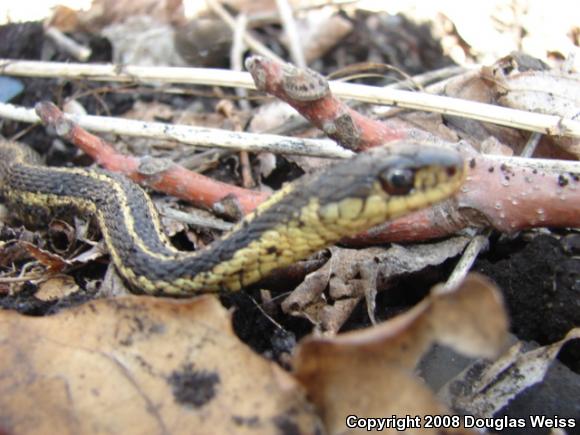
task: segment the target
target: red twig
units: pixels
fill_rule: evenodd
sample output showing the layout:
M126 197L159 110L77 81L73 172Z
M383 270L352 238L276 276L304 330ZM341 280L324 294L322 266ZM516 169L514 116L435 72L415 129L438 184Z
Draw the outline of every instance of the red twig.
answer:
M347 148L355 150L362 150L399 139L405 139L412 131L411 127L401 121L397 120L382 122L369 118L351 109L329 91L327 81L312 70L300 70L288 64L284 64L258 56L252 56L246 62L246 67L252 75L258 89L267 92L288 103L298 111L314 125L324 131L327 135Z
M455 144L469 163L467 179L460 192L453 198L438 205L392 221L347 241L352 244L364 245L396 241L417 241L447 236L468 227L491 226L502 232L511 232L534 227L580 227L580 164L567 163L567 168L555 161L483 155ZM334 139L355 149L362 149L402 139L424 142L427 135L417 134L417 129L403 129L364 117L346 106L331 93L325 80L315 72L298 70L294 67L271 60L255 56L247 60L246 65L253 77L257 87L285 101ZM346 114L348 128L337 128L337 119Z
M220 182L188 170L179 165L161 159L147 158L139 158L118 153L111 144L81 128L73 122L65 118L62 112L53 104L49 102L41 102L36 105L36 111L44 124L53 128L58 135L71 142L88 154L100 165L111 171L122 173L137 182L185 200L211 208L223 210L223 201L227 198L233 198L243 214L248 213L267 198L267 194L246 189Z
M387 223L348 241L359 246L388 242L422 240L447 236L468 227L485 227L490 226L499 231L507 233L538 227L580 227L580 163L573 164L577 169L571 171L560 166L558 161L541 159L516 158L482 155L472 152L464 151L468 166L467 178L461 190L455 197L435 206Z

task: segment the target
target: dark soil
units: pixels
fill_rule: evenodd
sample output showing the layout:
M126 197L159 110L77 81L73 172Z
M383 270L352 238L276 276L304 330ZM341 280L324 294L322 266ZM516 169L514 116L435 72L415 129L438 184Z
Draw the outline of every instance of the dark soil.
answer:
M578 248L580 234L575 233L559 239L548 235L539 235L528 242L520 238L508 241L497 242L488 253L477 262L474 269L492 278L503 291L512 322L512 332L522 340L533 341L543 345L551 343L563 338L568 331L574 327L580 325L580 261ZM576 372L580 374L580 343L571 341L561 353L560 357Z

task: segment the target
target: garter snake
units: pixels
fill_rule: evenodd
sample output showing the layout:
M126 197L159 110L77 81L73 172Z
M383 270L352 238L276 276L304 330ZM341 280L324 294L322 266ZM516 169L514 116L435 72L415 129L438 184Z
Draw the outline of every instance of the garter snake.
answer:
M172 295L183 295L222 290L237 290L260 280L275 269L289 265L347 236L351 236L392 218L426 207L455 193L464 179L464 166L461 157L454 151L408 144L377 148L337 164L322 172L290 184L274 194L241 222L228 234L208 247L197 252L183 252L174 248L163 233L155 207L147 194L137 185L120 175L97 169L65 168L43 166L38 155L28 147L18 143L0 140L0 195L11 211L21 215L39 211L51 213L59 209L73 207L77 212L95 215L108 250L119 273L133 287L148 293Z

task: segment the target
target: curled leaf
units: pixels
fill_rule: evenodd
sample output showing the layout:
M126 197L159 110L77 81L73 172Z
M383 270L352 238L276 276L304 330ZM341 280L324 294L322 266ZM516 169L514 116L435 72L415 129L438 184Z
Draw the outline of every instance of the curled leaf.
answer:
M390 415L419 415L450 412L422 382L413 375L414 368L422 354L435 342L442 343L468 355L489 357L497 354L502 346L507 334L508 321L498 290L487 280L480 276L470 275L457 290L450 293L438 292L436 288L430 296L410 311L372 328L342 334L333 338L311 337L299 344L294 360L295 376L306 387L311 398L320 411L329 433L347 433L346 418L353 414L359 417L372 417ZM412 428L408 428L408 433L418 433ZM397 433L396 428L390 428L391 433Z

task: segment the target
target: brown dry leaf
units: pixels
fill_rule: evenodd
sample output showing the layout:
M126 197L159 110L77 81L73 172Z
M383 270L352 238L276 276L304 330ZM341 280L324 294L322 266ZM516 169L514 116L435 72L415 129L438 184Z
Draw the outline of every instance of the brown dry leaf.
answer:
M350 21L340 15L329 9L322 9L320 10L314 10L304 14L303 19L297 21L297 25L306 61L309 64L320 58L337 45L352 31L353 27ZM283 42L288 43L284 38Z
M491 417L527 388L542 381L547 371L564 344L571 340L580 339L580 328L574 328L560 341L529 351L524 350L521 342L516 343L495 362L485 365L477 362L467 368L458 376L449 382L441 389L440 397L455 408L479 417Z
M510 128L490 123L486 123L461 117L455 116L444 115L444 118L450 127L454 128L463 139L468 139L472 144L477 144L491 137L496 138L501 144L509 144L514 150L516 154L519 154L525 145L527 135L517 130ZM449 81L445 87L444 95L489 104L495 104L493 92L487 83L483 80L479 71L474 71L462 75Z
M58 29L63 32L73 32L79 29L80 23L78 11L63 5L57 5L53 8L51 16L47 18L46 22L47 26L54 27Z
M74 6L70 8L59 4L53 8L52 15L46 19L48 26L56 27L63 32L71 32L82 31L97 32L108 25L121 23L132 17L141 16L148 16L155 17L157 21L165 23L180 22L184 20L182 0L93 0L89 10L75 9Z
M171 66L187 66L177 51L175 46L173 26L162 21L158 15L135 15L128 17L125 21L111 24L103 28L100 34L109 40L113 49L113 62L117 64L125 64L137 66L156 66L160 65Z
M276 365L258 356L238 340L231 328L230 315L213 296L184 301L130 296L111 300L97 300L50 317L26 317L13 312L0 312L0 433L37 434L52 433L73 434L121 433L125 434L256 433L280 433L291 427L293 433L316 433L320 424L305 400L298 384Z
M576 116L580 107L580 75L555 71L528 71L506 77L503 82L497 84L504 87L504 92L499 98L499 102L506 106L569 118Z
M413 369L421 356L434 342L439 342L471 356L491 357L499 351L506 337L508 324L507 316L498 291L489 280L477 275L470 275L456 291L449 293L440 293L435 289L429 297L408 312L372 328L346 333L333 338L308 338L298 345L294 361L295 376L308 389L309 395L319 410L329 433L349 433L353 431L346 428L346 416L353 415L364 417L445 414L451 413L421 381L413 376ZM408 428L407 433L425 433L425 428ZM396 433L397 429L389 428L385 433ZM460 433L466 432L462 429L456 429Z
M231 50L233 33L231 29L219 18L207 17L196 17L181 25L175 27L174 41L176 49L186 63L192 66L203 67L222 67L229 66L229 55Z
M512 53L489 67L482 67L480 71L471 71L448 82L445 87L445 95L464 99L509 107L517 109L572 118L580 111L580 75L550 70L538 70L530 68L547 68L541 61L519 53ZM460 136L474 144L481 144L490 138L497 142L493 147L501 154L506 155L505 149L509 146L516 155L520 154L529 138L529 133L521 130L454 116L444 115L448 125L454 128ZM580 154L580 143L577 138L561 136L547 136L540 142L534 156L569 159ZM489 151L487 144L479 146L479 151L484 152Z
M499 104L507 107L575 119L580 112L580 74L567 73L556 71L528 71L511 75L498 82L498 76L495 77ZM567 137L554 137L554 143L566 151L580 158L580 139Z
M138 1L130 0L93 0L90 10L86 12L81 13L81 21L86 25L99 28L116 23L121 23L132 17L139 16L149 16L154 17L158 22L169 23L183 18L183 6L181 0L142 0Z
M85 264L95 260L105 255L104 249L99 246L101 245L96 245L70 259L67 259L58 254L38 247L30 242L24 241L19 241L12 245L15 246L20 246L20 248L24 250L41 264L46 267L49 273L58 273L63 271L73 265Z
M492 66L481 68L481 84L488 88L489 98L498 104L511 108L575 119L580 111L580 74L554 69L550 70L547 65L540 60L523 53L515 52L496 61ZM570 154L580 157L580 141L576 138L561 136L550 136L541 142L536 154L559 158L570 158ZM502 138L503 143L514 143Z
M19 244L22 244L24 247L30 254L33 257L48 269L48 271L52 273L56 273L61 271L71 264L68 260L59 255L46 250L40 248L31 243L23 241L20 241Z
M398 277L425 269L426 267L438 265L462 252L469 241L468 237L455 237L443 241L405 246L394 244L388 249L378 247L361 249L353 249L334 247L329 249L331 256L324 266L308 275L304 280L282 303L282 308L286 313L307 318L315 325L317 331L333 335L340 329L362 297L366 297L369 316L374 322L375 300L377 291L387 288L389 282Z
M35 231L31 231L23 227L14 227L4 226L2 222L0 222L0 230L4 236L2 238L9 241L0 243L0 266L7 267L14 263L25 260L30 259L30 254L26 248L21 242L27 242L32 243L40 241L41 237Z
M70 276L62 275L59 276L53 277L39 284L38 288L34 295L37 299L45 301L61 299L80 290L74 279Z
M108 252L104 243L98 243L87 250L69 259L68 261L73 264L83 264L91 262L96 260L108 254Z
M59 219L52 219L48 228L48 240L49 240L51 249L62 256L66 256L72 253L76 246L76 242L78 238L75 227L74 227L67 222Z
M356 277L370 265L375 265L375 259L386 250L382 248L352 249L333 247L328 249L332 257L319 269L307 275L302 283L286 298L282 304L283 311L290 314L306 318L315 325L317 333L335 334L349 317L370 283ZM328 295L324 292L328 287Z
M30 259L31 255L24 245L19 241L11 242L2 242L0 245L0 266L6 267L12 264L22 260Z
M224 129L229 127L227 119L222 114L216 113L199 113L193 110L177 110L169 105L158 102L145 102L137 101L131 109L123 114L124 118L141 121L156 122L162 122L212 128ZM175 142L170 140L164 141L142 138L141 137L135 145L135 137L131 142L131 148L144 149L144 153L150 153L150 148L165 148L172 150L177 148ZM243 118L243 122L247 121ZM189 147L190 152L192 147Z
M260 105L256 110L249 124L248 131L253 132L274 132L290 122L291 120L296 118L299 116L296 110L287 104L278 100L274 100Z
M145 122L156 122L161 119L167 122L172 122L177 113L170 105L159 102L150 102L136 101L132 108L123 114L123 117L128 119L144 121Z

